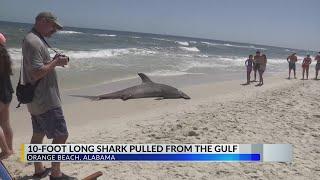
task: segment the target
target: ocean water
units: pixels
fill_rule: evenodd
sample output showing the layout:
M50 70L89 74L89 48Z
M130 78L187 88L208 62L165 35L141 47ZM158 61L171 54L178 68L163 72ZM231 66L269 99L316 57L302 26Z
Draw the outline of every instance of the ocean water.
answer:
M245 72L244 62L247 58L249 54L255 54L255 50L260 50L267 55L268 59L267 70L269 74L287 71L287 66L286 57L292 52L297 52L300 60L309 52L312 56L317 52L260 45L213 40L195 38L128 32L67 27L62 31L58 32L48 39L49 44L58 51L70 57L70 64L65 68L59 68L59 77L63 87L68 88L80 87L129 79L137 76L137 72L142 72L155 77L173 77L191 75L212 77L221 75L221 73L230 74L236 74ZM28 31L32 28L31 24L4 22L0 22L0 32L4 33L8 39L8 47L15 71L18 72L21 62L21 41ZM52 58L55 52L51 51Z

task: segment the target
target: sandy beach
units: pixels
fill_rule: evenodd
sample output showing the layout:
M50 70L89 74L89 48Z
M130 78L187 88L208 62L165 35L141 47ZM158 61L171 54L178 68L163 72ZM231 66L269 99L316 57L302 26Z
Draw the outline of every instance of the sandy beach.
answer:
M81 178L95 171L101 171L105 174L101 179L234 179L320 179L320 151L319 147L320 139L320 99L319 95L320 81L311 80L303 81L295 79L289 81L283 75L276 77L266 77L264 86L255 88L254 84L244 86L240 85L245 80L236 80L196 85L180 88L191 97L191 100L166 100L140 99L124 101L116 100L91 101L84 99L77 99L64 104L63 108L70 132L68 143L99 143L104 144L113 143L122 144L149 143L162 144L222 143L229 144L233 143L244 144L288 143L293 145L294 149L293 163L165 163L161 162L153 163L66 163L62 165L62 170L67 174ZM16 101L13 101L11 109L11 122L15 134L14 138L15 154L4 162L8 169L15 177L21 178L33 175L33 165L19 162L20 143L29 143L32 131L30 118L25 107L15 110ZM70 93L64 92L63 97Z
M33 133L31 116L25 103L19 109L15 93L10 106L10 122L13 132L13 144L10 131L3 125L7 143L2 143L3 158L8 155L13 145L13 154L2 162L14 178L20 180L32 179L35 164L23 160L46 160L44 168L51 168L50 160L57 161L62 160L60 174L59 166L53 166L52 175L59 177L64 174L81 179L99 171L104 174L98 180L235 180L250 179L320 180L320 80L313 80L319 69L320 54L319 17L320 0L291 2L270 0L257 3L248 0L236 1L148 1L32 1L2 0L0 8L0 40L1 48L0 61L0 77L1 101L5 102L11 89L7 76L9 76L15 91L18 83L25 84L37 79L41 81L35 92L37 98L32 110L37 119L44 119L51 122L37 122L41 127L46 126L46 134L66 134L64 122L52 123L55 119L62 120L58 109L51 109L60 105L58 94L61 98L61 104L69 135L67 141L70 146L61 145L63 153L39 155L53 146L43 146L32 154L30 146L22 146L30 143ZM246 84L249 71L253 81L254 69L258 80L263 70L264 85L259 86L257 82ZM175 154L181 146L170 146L185 144L182 154ZM45 137L43 144L51 144L52 140ZM299 79L308 72L309 80ZM1 121L7 121L5 109ZM159 144L163 145L163 151L159 152ZM55 142L66 142L56 137ZM287 79L288 74L296 79ZM135 153L131 145L137 146ZM127 100L109 98L120 97ZM48 133L49 128L56 132ZM182 97L181 99L162 99ZM151 154L156 150L158 155Z

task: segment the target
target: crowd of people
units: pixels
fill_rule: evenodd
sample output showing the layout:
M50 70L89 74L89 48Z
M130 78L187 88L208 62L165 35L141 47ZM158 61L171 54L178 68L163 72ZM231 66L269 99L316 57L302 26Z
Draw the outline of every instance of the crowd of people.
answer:
M44 37L49 38L56 32L64 27L57 22L56 16L49 12L40 12L35 19L35 23L32 29L24 38L22 44L22 64L20 74L20 80L22 76L25 82L36 86L32 101L27 105L31 118L33 133L30 144L42 144L44 137L51 139L53 144L65 144L68 137L68 132L66 123L61 106L60 95L57 80L57 75L55 69L58 65L62 67L68 64L68 58L61 55L57 55L51 59L48 49L50 46L46 41ZM13 134L9 121L9 107L12 99L13 89L10 78L12 74L11 62L9 54L6 48L6 38L0 32L0 127L0 145L1 151L0 156L0 160L6 159L13 154L12 138ZM261 86L264 84L263 75L266 69L267 61L267 56L259 51L257 51L255 56L251 55L245 62L247 70L247 84L251 83L251 72L254 71L254 80L256 83L257 71L259 76L259 83L255 86ZM38 178L47 177L51 171L50 179L76 179L67 175L61 171L59 162L52 162L51 168L47 168L40 162L35 162L34 167L35 171L33 177ZM294 72L294 78L296 78L296 69L297 55L294 53L287 58L289 65L289 80L292 69ZM307 80L309 75L309 66L312 62L309 54L302 62L303 72L303 80L305 72ZM314 58L317 62L316 69L316 79L318 78L318 74L320 67L320 53Z
M312 62L312 60L309 54L303 59L302 64L302 80L305 80L305 76L306 74L306 79L309 79L309 67ZM296 80L296 63L298 60L296 53L294 53L287 57L287 60L289 64L289 74L288 79L292 78L291 77L291 70L295 71L294 72L294 77ZM315 56L314 60L316 61L315 72L315 77L316 81L318 79L318 75L320 68L320 52Z
M247 72L247 82L242 85L247 85L251 83L252 82L257 82L256 79L256 75L258 70L259 76L259 84L255 85L257 86L261 86L264 84L263 79L263 74L266 70L267 58L265 54L261 54L261 52L257 51L255 56L249 54L249 58L245 61L245 64ZM291 79L291 73L293 69L294 78L296 79L297 78L296 73L296 64L298 61L298 57L297 59L296 53L293 53L287 57L287 61L289 66L289 74L288 79ZM310 54L309 54L303 59L302 64L302 80L308 80L309 78L309 67L312 62L312 60L310 56ZM315 80L318 80L318 76L320 68L320 52L315 56L314 60L316 61L315 72ZM251 75L252 69L254 72L254 79L255 80L251 81Z

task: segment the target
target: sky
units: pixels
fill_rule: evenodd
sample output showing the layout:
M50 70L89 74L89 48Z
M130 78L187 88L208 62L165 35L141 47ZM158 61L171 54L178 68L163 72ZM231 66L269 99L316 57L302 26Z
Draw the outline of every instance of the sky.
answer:
M320 0L1 0L0 4L0 21L6 21L30 23L34 23L34 19L37 14L42 11L49 11L53 12L64 26L92 28L112 30L128 31L172 35L194 37L228 41L250 43L275 46L320 51Z

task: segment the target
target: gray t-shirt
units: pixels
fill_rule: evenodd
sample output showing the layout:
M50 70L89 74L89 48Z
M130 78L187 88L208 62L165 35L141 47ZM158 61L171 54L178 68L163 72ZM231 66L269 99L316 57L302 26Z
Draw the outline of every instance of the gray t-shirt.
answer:
M36 82L32 77L31 72L38 69L42 68L46 64L51 61L50 55L47 47L43 40L36 34L32 31L25 36L22 44L23 66L23 84L30 82L33 84ZM42 114L54 108L61 106L61 102L56 72L55 70L51 71L45 76L41 79L35 91L35 95L32 102L27 104L29 112L33 115L37 115Z

